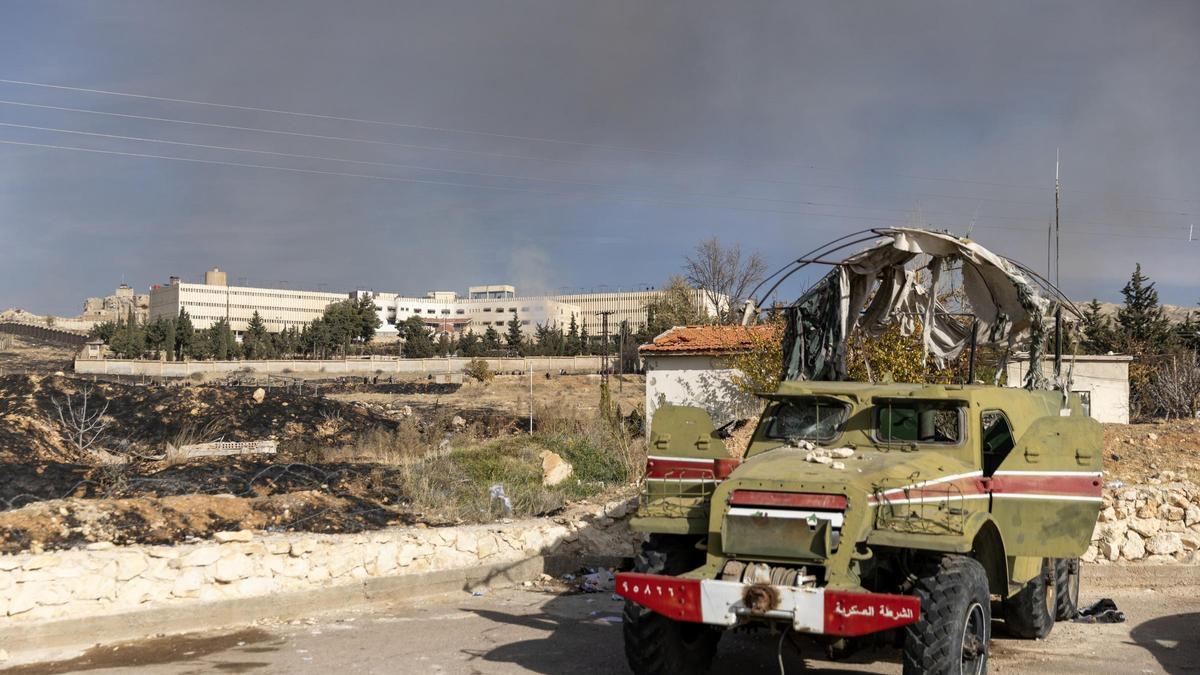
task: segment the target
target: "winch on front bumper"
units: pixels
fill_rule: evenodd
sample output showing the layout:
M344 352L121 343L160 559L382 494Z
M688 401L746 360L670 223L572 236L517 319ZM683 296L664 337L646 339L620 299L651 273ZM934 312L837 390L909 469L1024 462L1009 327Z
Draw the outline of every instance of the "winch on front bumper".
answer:
M828 590L813 586L789 586L706 579L693 579L631 572L617 574L615 591L622 597L674 620L732 627L744 621L758 619L790 622L794 630L801 632L851 637L887 630L915 622L920 617L920 600L913 596Z

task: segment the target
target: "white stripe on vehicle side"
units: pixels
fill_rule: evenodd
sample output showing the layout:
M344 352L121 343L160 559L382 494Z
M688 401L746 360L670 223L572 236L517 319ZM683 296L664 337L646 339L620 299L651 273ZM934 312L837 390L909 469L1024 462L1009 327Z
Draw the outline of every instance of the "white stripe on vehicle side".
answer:
M1007 498L1016 499L1066 500L1067 501L1080 501L1101 502L1103 497L1097 496L1088 496L1045 494L1013 493L993 493L993 496L999 499Z
M659 456L650 455L646 458L649 460L663 461L680 462L696 463L710 465L716 460L710 459L682 457Z
M835 527L841 527L844 521L844 514L835 512L823 512L807 510L788 510L750 507L730 507L726 513L732 516L777 518L782 519L797 519L806 520L811 517L829 521Z
M925 503L930 503L946 501L951 499L972 500L985 499L990 496L987 494L973 494L969 495L947 495L930 497L912 498L899 498L895 499L884 497L878 500L870 500L870 505L876 505L887 504L892 505L896 504Z
M960 474L956 474L928 480L897 488L886 489L883 493L884 495L902 492L906 490L919 489L926 486L950 482L963 478L975 477L982 476L982 471L975 471Z
M1044 471L1022 470L998 470L993 475L1032 476L1075 476L1098 477L1102 476L1102 472L1096 471Z
M719 483L723 481L717 479L701 478L645 478L645 482L660 482L683 483Z

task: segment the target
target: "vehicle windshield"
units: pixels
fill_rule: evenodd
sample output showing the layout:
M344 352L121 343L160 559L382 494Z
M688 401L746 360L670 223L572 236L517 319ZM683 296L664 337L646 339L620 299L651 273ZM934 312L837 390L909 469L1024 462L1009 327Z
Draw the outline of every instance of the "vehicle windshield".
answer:
M876 424L875 433L877 440L884 442L904 442L957 444L962 438L962 416L960 412L960 403L953 401L926 401L906 399L902 400L876 400Z
M832 398L810 397L787 398L778 405L766 430L766 436L771 439L786 440L831 440L839 434L849 412L849 405Z

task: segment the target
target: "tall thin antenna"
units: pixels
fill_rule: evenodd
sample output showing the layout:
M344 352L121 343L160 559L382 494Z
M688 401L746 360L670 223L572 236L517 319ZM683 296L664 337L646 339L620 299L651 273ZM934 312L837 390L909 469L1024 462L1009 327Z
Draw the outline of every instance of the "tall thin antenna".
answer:
M1054 250L1054 280L1055 286L1059 286L1059 246L1060 218L1059 214L1060 208L1060 160L1059 149L1056 147L1055 197Z
M1053 257L1052 253L1053 243L1053 221L1048 220L1046 256L1046 278L1049 279L1053 277L1052 266Z

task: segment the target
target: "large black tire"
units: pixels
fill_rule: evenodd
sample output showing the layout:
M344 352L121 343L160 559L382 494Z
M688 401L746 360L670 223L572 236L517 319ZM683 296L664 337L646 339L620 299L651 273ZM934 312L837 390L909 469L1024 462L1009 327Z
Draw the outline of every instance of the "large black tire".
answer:
M985 569L978 561L962 555L945 555L930 562L921 572L913 591L921 602L921 614L918 621L905 627L903 659L903 672L907 675L929 674L940 675L979 675L986 672L991 619L989 588Z
M1003 607L1007 629L1013 636L1025 639L1043 639L1049 634L1054 625L1057 608L1054 558L1044 558L1039 576L1031 580L1016 594L1004 601Z
M1057 559L1055 569L1055 598L1056 606L1055 617L1056 621L1068 621L1073 619L1078 615L1081 565L1078 558L1070 559Z
M704 624L675 621L627 600L623 612L623 627L625 651L629 666L636 675L686 674L690 675L708 672L715 655L717 644L722 632ZM699 567L704 561L704 554L695 548L696 538L666 535L652 535L635 562L634 571L652 574L677 575Z

